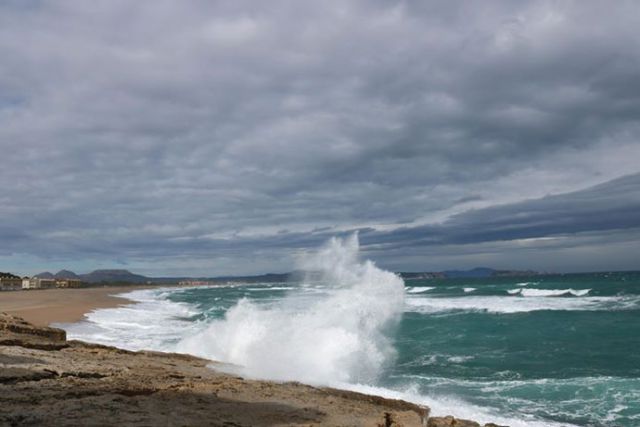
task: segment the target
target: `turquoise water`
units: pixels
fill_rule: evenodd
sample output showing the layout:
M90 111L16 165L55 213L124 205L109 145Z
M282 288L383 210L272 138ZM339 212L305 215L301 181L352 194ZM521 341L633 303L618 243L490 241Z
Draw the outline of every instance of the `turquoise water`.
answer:
M409 388L422 395L452 398L470 404L493 409L502 415L523 419L538 419L584 426L640 426L640 273L607 273L594 274L483 279L407 280L405 309L399 325L392 333L397 355L393 363L386 367L375 385L398 390ZM223 317L228 308L244 297L267 305L291 293L306 294L295 284L264 284L222 288L190 289L167 295L170 300L196 306L199 313L189 319L194 322Z
M138 304L90 313L86 322L66 326L70 337L128 348L184 351L253 368L254 376L279 379L283 365L288 379L323 382L406 399L428 404L438 416L447 414L517 426L640 426L640 273L613 273L482 279L406 280L402 300L402 282L377 269L372 273L360 266L355 279L366 284L347 289L321 282L245 284L230 284L218 287L146 290L126 294Z

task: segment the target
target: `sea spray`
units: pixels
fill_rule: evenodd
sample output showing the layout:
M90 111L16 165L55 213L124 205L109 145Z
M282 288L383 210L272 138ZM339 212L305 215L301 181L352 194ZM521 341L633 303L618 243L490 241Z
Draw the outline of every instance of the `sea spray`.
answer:
M332 238L317 254L304 258L304 268L320 273L321 282L326 291L323 295L304 306L292 295L270 306L260 306L244 298L226 312L224 319L212 323L203 331L178 343L178 350L241 366L244 373L252 377L282 380L298 380L316 383L353 382L372 383L387 364L393 360L395 353L389 334L402 315L404 300L404 282L396 274L379 269L372 261L359 262L359 246L357 234L345 239Z

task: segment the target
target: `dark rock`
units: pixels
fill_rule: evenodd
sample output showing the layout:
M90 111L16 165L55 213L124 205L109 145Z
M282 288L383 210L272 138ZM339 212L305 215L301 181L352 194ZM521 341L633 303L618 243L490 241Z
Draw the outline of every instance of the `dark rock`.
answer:
M0 370L0 384L13 384L26 381L40 381L40 380L53 378L57 376L55 372L48 370L37 370L12 367L5 367Z

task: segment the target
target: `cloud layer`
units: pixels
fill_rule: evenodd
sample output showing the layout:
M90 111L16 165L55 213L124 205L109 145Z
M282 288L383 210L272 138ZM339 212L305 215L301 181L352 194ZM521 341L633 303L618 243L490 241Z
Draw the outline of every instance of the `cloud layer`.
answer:
M3 2L0 7L0 141L4 159L0 171L0 262L10 269L38 270L40 265L86 269L120 262L147 274L228 274L290 269L294 255L331 235L360 229L365 251L385 267L417 270L484 262L494 265L561 269L577 269L591 246L601 248L597 269L639 267L620 255L640 248L629 236L638 236L640 132L640 5L630 1L607 5L601 2L350 2L138 1L56 1ZM527 257L518 257L526 239Z

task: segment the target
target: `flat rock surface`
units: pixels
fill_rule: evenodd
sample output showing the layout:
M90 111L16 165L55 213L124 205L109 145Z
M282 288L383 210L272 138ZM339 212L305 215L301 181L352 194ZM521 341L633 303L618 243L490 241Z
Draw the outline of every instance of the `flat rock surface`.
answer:
M313 387L297 383L283 383L249 380L216 371L214 362L186 355L151 352L131 352L109 347L65 340L59 329L35 327L15 317L0 314L0 426L100 426L111 425L134 426L278 426L293 425L374 426L423 426L427 423L428 409L411 403L340 390Z

